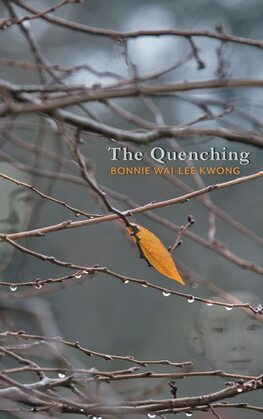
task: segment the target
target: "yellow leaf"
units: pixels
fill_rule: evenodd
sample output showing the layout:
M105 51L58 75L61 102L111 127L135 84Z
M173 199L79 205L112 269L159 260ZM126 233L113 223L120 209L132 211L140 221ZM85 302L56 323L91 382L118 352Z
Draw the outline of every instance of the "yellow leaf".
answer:
M146 259L157 271L166 276L177 281L183 285L186 285L178 272L174 261L171 255L157 236L145 228L141 226L136 224L134 229L131 227L127 227L133 241L137 243L143 255ZM136 229L139 229L135 235Z

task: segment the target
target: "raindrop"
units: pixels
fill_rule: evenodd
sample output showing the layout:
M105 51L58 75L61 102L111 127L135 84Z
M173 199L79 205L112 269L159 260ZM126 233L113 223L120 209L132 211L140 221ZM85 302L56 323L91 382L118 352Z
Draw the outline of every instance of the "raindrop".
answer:
M209 306L213 306L213 303L208 303L205 305Z
M21 24L25 29L29 29L30 27L30 23L27 19L26 21L21 22Z
M64 373L60 372L58 374L59 379L60 378L65 378L66 376Z
M242 388L238 388L237 391L237 392L241 393L243 391Z
M124 283L124 284L128 284L130 281L129 280L125 280Z
M228 311L231 311L233 308L234 307L226 306L225 305L225 309Z
M145 284L141 285L146 288L147 288L147 285Z
M89 274L89 272L85 270L84 269L83 274Z
M161 294L163 294L163 296L167 297L171 295L171 293L169 292L165 292L165 291ZM154 417L155 417L155 416L154 415Z
M80 411L82 414L84 411L84 409L81 408Z
M41 283L37 283L36 281L35 288L37 289L41 289L43 285Z
M188 300L188 303L193 303L195 300L194 296L190 296L192 297L188 298L187 302Z
M75 214L76 217L79 217L80 215L77 211Z
M13 293L14 292L17 290L17 286L15 285L10 285L10 289Z
M75 274L75 278L80 279L82 275L81 274L77 274L76 276Z
M147 414L147 417L150 418L154 418L157 416L154 414Z
M193 413L189 411L190 412L186 412L186 416L189 417L190 417L194 414Z

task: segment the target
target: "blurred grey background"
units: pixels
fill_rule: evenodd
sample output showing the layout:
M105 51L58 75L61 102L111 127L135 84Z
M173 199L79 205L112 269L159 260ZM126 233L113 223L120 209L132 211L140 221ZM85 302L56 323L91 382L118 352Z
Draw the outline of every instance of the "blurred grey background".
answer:
M116 279L99 274L77 286L51 293L39 293L39 297L48 301L62 336L69 340L78 340L84 346L100 352L132 355L140 359L169 359L173 361L194 360L196 370L212 368L204 357L198 357L189 343L189 334L195 317L199 313L200 303L189 304L185 299L173 296L166 298L159 292L131 284L123 285ZM218 23L222 23L224 31L241 36L261 39L263 34L262 24L263 4L260 0L178 1L91 0L78 5L72 4L57 11L57 15L89 25L125 31L131 30L167 28L213 30ZM168 288L207 298L211 293L201 286L193 288L189 285L185 289L147 266L138 256L138 252L116 223L104 223L99 225L59 232L24 242L29 248L69 261L89 266L97 264L126 275L141 278ZM49 63L65 66L88 64L98 71L113 71L125 77L132 73L126 64L122 46L107 38L91 36L60 28L37 19L28 25ZM162 177L110 176L109 171L111 164L107 147L114 145L107 139L86 134L82 152L94 161L96 178L99 184L129 197L140 205L179 196L183 191ZM250 290L262 299L261 276L239 267L217 254L185 237L174 255L175 260L190 267L192 271L226 291ZM242 109L262 121L262 89L244 89L222 90L218 89L185 93L153 100L161 111L166 124L183 124L202 116L200 108L181 99L188 98L234 102ZM128 52L140 75L159 70L176 62L189 50L189 43L182 38L165 36L158 38L141 38L128 41ZM210 195L212 202L258 234L262 234L262 185L257 181L216 192ZM207 68L198 71L195 59L149 83L172 83L188 80L204 80L216 78L217 63L216 52L219 43L209 38L194 38ZM228 76L234 78L262 78L263 52L259 49L227 42L225 48ZM209 211L195 199L183 204L160 209L154 212L180 226L186 222L188 214L192 214L196 221L193 232L207 239ZM218 219L216 237L242 258L262 265L262 247ZM232 143L216 138L179 140L185 151L227 146L230 150L251 151L251 164L241 167L241 175L252 174L262 169L262 150L239 143ZM102 212L93 200L88 187L51 180L53 196L88 212ZM0 34L0 57L33 62L26 40L18 28L14 26ZM69 272L51 264L23 255L22 270L14 273L9 282L60 276ZM33 227L53 224L75 217L60 206L46 202L32 219ZM223 386L223 380L208 378L202 380L193 378L178 383L180 396L198 394L202 383L202 392L216 390ZM1 64L0 77L17 84L29 84L40 83L36 72ZM85 106L106 123L123 128L133 127L100 103ZM168 246L177 238L174 232L140 215L133 219L155 233ZM114 78L97 76L82 69L64 80L68 83L76 83L91 86L95 83L114 83ZM255 130L253 125L234 111L219 121L202 122L202 126L220 125L227 128L234 124L241 130ZM113 101L126 109L154 122L153 117L141 99L137 98ZM44 132L41 141L44 147L53 151L58 150L57 140L48 123L44 123ZM123 368L123 363L108 363L81 357L86 367L111 368ZM37 131L13 128L12 132L31 144L37 140ZM1 139L9 153L21 162L28 163L28 157L6 145L4 132ZM205 185L230 180L232 176L202 176ZM27 2L43 10L55 3L43 0ZM40 189L51 185L34 176L34 185ZM51 163L41 159L37 167L53 170ZM197 189L191 177L183 176L180 180ZM17 120L36 124L37 118L27 116ZM5 6L1 4L2 19L8 16ZM120 209L128 209L128 205L112 202ZM232 413L223 412L222 418L237 417ZM70 160L69 152L63 147L61 153ZM164 140L154 144L170 148ZM212 104L213 111L220 113L220 108ZM164 395L169 397L169 389L166 385ZM241 410L238 417L248 417ZM17 7L18 15L24 15L23 11ZM249 417L256 417L257 413L249 412ZM152 145L142 149L148 153ZM251 399L257 401L254 393ZM213 417L210 412L205 417Z

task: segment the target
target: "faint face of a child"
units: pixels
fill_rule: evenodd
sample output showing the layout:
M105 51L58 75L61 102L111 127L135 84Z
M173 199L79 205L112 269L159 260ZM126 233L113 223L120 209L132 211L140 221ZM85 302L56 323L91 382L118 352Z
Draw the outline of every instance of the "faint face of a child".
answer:
M5 234L10 234L25 230L28 227L34 206L33 197L33 193L29 191L29 190L10 181L0 178L0 233ZM31 183L30 175L22 173L21 172L7 163L0 162L0 172L13 178L27 183ZM1 242L0 245L0 272L5 270L11 260L14 249L9 244Z
M200 317L200 337L202 349L205 356L211 365L218 369L222 369L226 371L238 374L259 374L263 372L262 358L263 338L263 323L250 316L245 312L239 309L234 309L231 311L226 311L223 307L203 307Z

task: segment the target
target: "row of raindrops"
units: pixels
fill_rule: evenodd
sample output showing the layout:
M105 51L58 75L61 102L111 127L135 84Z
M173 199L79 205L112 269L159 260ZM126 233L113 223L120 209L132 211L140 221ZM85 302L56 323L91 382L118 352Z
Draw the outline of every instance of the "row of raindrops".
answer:
M161 416L156 415L153 413L148 413L146 416L147 418L152 419L160 417ZM88 415L88 418L91 419L103 419L103 417L101 416L92 416ZM193 416L193 413L189 411L190 412L186 412L185 416L189 416L187 417ZM83 413L86 411L84 409L80 409L80 412Z
M36 289L40 289L45 285L40 283L40 279L35 280L35 285L34 285ZM81 273L77 273L75 276L76 279L80 279L82 276L82 274L89 274L89 272L84 270ZM9 290L13 292L17 291L18 287L16 284L11 284L9 288L11 289ZM187 299L188 303L190 303L190 304L195 302L195 297L190 295ZM167 291L164 290L161 294L165 297L169 297L171 294L171 292L167 290ZM256 309L260 314L263 312L263 308L261 304L260 303ZM224 306L227 311L230 311L234 308L230 305L226 305ZM214 306L213 302L208 301L207 303L206 301L206 306ZM126 285L130 283L131 282L127 279L122 282ZM148 288L147 284L142 284L142 287Z
M147 414L147 418L154 419L154 418L158 418L159 416L155 414ZM188 417L191 417L193 415L192 411L189 411L184 414Z
M193 296L189 296L188 300L187 298L188 303L194 303L195 299L195 297ZM163 291L162 294L165 297L169 297L171 294L171 292L167 290L168 291ZM228 311L230 311L234 308L231 306L225 306L225 309ZM124 284L126 285L130 283L130 281L128 280L124 280L123 283ZM207 302L206 305L208 306L212 306L215 305L211 302ZM143 287L147 288L147 284L142 284L142 288Z
M38 278L35 282L34 286L35 286L36 289L40 289L45 285L40 283L40 278ZM11 284L9 287L11 292L13 292L17 291L18 287L16 284ZM89 272L84 270L81 275L81 273L76 274L75 277L76 279L80 279L82 276L82 274L89 274Z
M18 287L17 285L13 284L11 284L9 288L13 292L17 291ZM37 289L41 289L43 285L41 283L37 283L40 281L38 280L36 280L35 287ZM164 297L169 297L171 294L171 292L167 291L163 291L162 293ZM194 296L191 296L187 299L188 303L193 303L195 300ZM82 274L78 273L80 274L76 274L75 277L76 279L80 279L82 276ZM229 306L225 306L225 309L229 311L232 310L233 307ZM208 306L213 306L213 302L209 302L205 304ZM131 281L128 280L126 280L122 283L127 284ZM88 274L88 272L87 271L83 271L83 274ZM146 284L142 284L143 287L147 288L147 286Z

